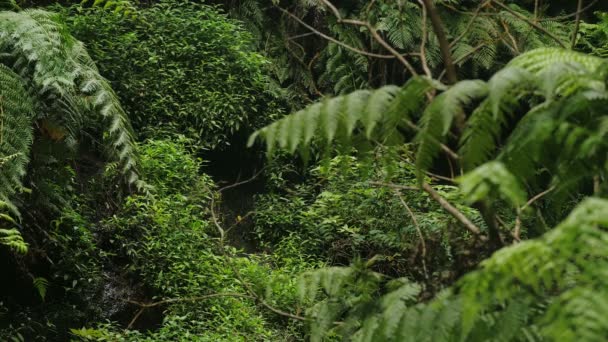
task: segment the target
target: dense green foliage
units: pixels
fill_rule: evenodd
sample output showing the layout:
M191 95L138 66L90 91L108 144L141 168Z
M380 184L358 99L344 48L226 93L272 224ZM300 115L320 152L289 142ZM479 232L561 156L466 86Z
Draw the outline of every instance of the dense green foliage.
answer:
M393 189L378 184L369 186L371 181L380 180L387 182L396 181L411 186L416 186L416 174L407 151L401 151L403 160L389 158L376 151L386 162L372 165L352 157L340 156L311 170L311 182L295 186L291 192L284 191L293 187L274 170L276 184L270 193L259 196L256 202L254 233L259 240L272 244L287 236L297 236L303 240L303 247L307 248L310 254L322 255L336 265L347 265L356 258L368 259L375 258L375 269L392 276L399 275L422 280L433 277L434 285L440 285L456 277L476 262L466 255L466 249L475 243L470 236L454 234L455 222L451 220L427 194L408 191L399 196L406 201L416 220L415 224ZM450 200L462 201L454 186L442 186L437 189ZM462 206L467 213L476 216L475 212ZM476 222L481 222L481 218L475 217Z
M607 160L608 50L608 8L599 2L420 0L330 2L326 0L235 0L198 3L176 0L147 3L125 0L48 6L45 1L0 0L0 270L0 341L601 341L608 335L605 279L608 244Z
M267 90L268 78L262 73L268 63L261 55L251 50L251 37L241 28L239 23L228 19L213 7L177 2L162 2L149 8L139 10L136 16L126 16L121 12L116 13L97 8L85 9L74 7L66 11L65 18L74 35L85 43L92 56L99 64L101 73L111 81L131 119L134 126L145 136L157 136L173 132L180 132L198 140L198 146L206 148L224 147L234 141L233 134L263 125L282 111L282 105L278 98Z

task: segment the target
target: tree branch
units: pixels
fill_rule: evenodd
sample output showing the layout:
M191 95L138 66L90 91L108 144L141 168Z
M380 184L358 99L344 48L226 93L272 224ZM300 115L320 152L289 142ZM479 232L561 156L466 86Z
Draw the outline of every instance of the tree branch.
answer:
M382 46L401 62L404 66L413 76L417 76L418 74L413 67L404 57L404 56L397 51L391 46L379 35L375 29L369 22L365 22L357 20L347 19L340 19L339 22L344 23L360 26L363 26L367 28L374 39Z
M215 211L215 200L214 196L211 196L210 210L211 212L212 220L217 229L220 234L219 246L223 257L228 265L232 270L235 276L245 289L249 296L254 298L258 303L267 309L279 315L293 319L304 321L309 321L308 318L286 312L276 308L269 304L254 291L249 284L245 281L237 267L232 262L231 258L227 255L224 243L225 239L225 231L220 224ZM337 324L340 322L333 322Z
M122 301L139 306L140 308L136 313L132 319L126 329L131 329L137 320L141 315L145 309L167 304L179 302L189 302L205 300L207 299L221 297L239 297L244 298L255 299L255 297L244 294L236 293L217 293L206 295L193 297L179 298L173 298L150 303L143 303L131 300L127 300L123 299Z
M349 45L319 31L307 24L299 18L285 9L278 7L279 10L290 17L309 30L315 34L331 42L341 46L347 49L356 53L370 57L378 58L383 59L392 59L397 58L393 55L378 54L365 51Z
M552 33L548 31L538 24L534 22L529 20L529 19L513 10L501 2L497 0L490 0L495 4L503 9L512 15L525 22L534 28L550 37L558 43L563 49L567 47L559 40L559 38Z
M449 46L451 48L462 39L463 39L472 27L473 24L479 15L480 15L481 9L485 7L491 0L487 0L480 5L479 5L474 13L473 13L472 17L465 28L462 33L451 42Z
M463 224L463 226L473 234L478 237L483 241L487 240L487 237L481 235L481 230L473 223L461 212L438 193L427 183L422 183L422 189L430 195L433 199L439 203L442 208L450 214L461 223Z
M456 83L458 79L454 62L452 56L449 42L448 42L442 21L434 5L433 0L422 0L425 7L430 18L433 29L438 39L441 54L443 59L447 77L450 83Z

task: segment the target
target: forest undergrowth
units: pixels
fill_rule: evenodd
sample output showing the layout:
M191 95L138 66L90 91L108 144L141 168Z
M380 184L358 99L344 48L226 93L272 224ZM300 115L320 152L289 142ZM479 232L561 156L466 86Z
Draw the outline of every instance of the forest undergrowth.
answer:
M327 0L107 1L61 2L0 0L0 273L0 341L603 341L608 334L606 277L608 252L608 139L608 6L601 1L419 0L332 1Z

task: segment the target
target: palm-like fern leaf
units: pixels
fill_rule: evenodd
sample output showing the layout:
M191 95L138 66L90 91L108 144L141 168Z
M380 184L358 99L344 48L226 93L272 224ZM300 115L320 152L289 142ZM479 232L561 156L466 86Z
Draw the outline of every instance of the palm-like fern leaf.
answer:
M420 121L420 130L416 138L419 145L416 157L416 164L419 174L419 179L422 179L423 171L427 170L431 167L433 160L440 150L440 144L443 143L451 128L454 120L459 116L464 117L464 109L475 100L486 96L488 91L487 84L479 80L463 81L456 84L440 95L427 107Z
M262 138L266 141L268 153L272 153L276 146L294 152L300 147L305 149L314 137L323 137L327 144L331 143L337 135L351 136L359 127L363 128L366 137L380 140L394 133L397 124L411 118L420 107L424 99L424 94L431 89L431 82L423 78L413 78L401 88L393 86L386 86L373 91L362 90L343 96L327 99L320 103L314 104L296 113L279 120L272 124L257 131L250 137L248 145L252 145L258 137Z
M0 200L8 206L14 214L18 213L10 199L13 194L21 188L21 181L26 172L26 168L29 160L29 150L33 140L32 121L34 115L32 106L33 102L23 85L23 80L11 70L0 64L0 157L6 158L10 155L10 159L4 161L0 166Z
M68 126L83 122L90 126L94 126L101 121L106 121L107 132L115 157L122 163L123 171L129 182L136 182L138 178L136 171L135 143L128 119L110 85L98 72L82 44L74 39L59 22L58 18L55 14L39 10L29 10L20 12L0 12L0 49L5 56L0 62L20 76L24 87L30 92L36 94L36 99L30 100L31 104L36 104L36 118L45 117L60 124ZM69 138L73 141L77 140L75 134L81 131L77 128L67 130L73 133ZM89 113L97 113L97 118Z

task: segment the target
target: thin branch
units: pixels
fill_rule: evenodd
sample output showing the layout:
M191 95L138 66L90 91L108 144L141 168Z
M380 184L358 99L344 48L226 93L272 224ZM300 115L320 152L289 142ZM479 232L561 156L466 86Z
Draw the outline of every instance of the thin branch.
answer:
M305 33L289 37L287 37L287 40L293 40L306 37L309 36L317 34L314 32L308 32L306 33Z
M422 183L422 189L430 195L435 201L439 203L442 208L450 214L461 223L463 224L466 229L476 236L485 241L488 238L482 235L481 234L481 230L473 223L461 212L438 193L427 183Z
M385 187L391 188L395 190L409 190L418 191L422 190L418 187L412 186L407 186L391 183L380 182L374 181L369 181L368 184L376 186Z
M523 206L521 208L522 211L526 209L530 206L535 202L541 198L555 189L555 186L551 186L551 187L544 191L534 196Z
M426 243L422 231L414 214L403 198L402 194L397 190L395 190L395 193L398 197L401 203L405 208L410 216L418 234L421 246L422 251L421 252L422 256L421 258L423 270L426 279L428 280L429 278L428 272L426 264L426 256L427 252L426 247Z
M440 143L440 149L446 153L449 157L456 161L460 159L460 156L446 145L442 143ZM405 121L407 125L407 126L416 131L419 131L420 129L417 125L407 118Z
M254 291L249 284L245 281L237 267L232 262L231 258L227 255L224 243L226 234L219 221L215 212L215 200L214 196L211 196L210 210L211 212L212 220L217 229L220 234L219 246L223 257L228 265L232 270L235 276L251 297L255 298L256 302L271 311L282 316L302 321L309 321L308 318L286 312L276 308L269 304ZM334 322L335 324L339 324L341 322Z
M147 307L141 307L136 313L130 322L127 327L127 330L131 329L136 322L138 318L139 318L146 308Z
M465 61L469 58L471 57L478 51L482 48L486 46L486 44L485 43L481 43L468 52L464 55L455 60L454 63L458 65L459 64ZM445 68L441 73L438 78L440 80L445 76L446 72Z
M541 19L540 21L555 21L562 20L577 16L591 8L600 1L598 0L594 0L586 6L575 12L566 15Z
M495 4L502 8L506 11L512 15L525 22L537 30L545 34L550 37L558 43L563 49L567 47L561 42L559 38L538 24L530 20L524 16L518 13L498 0L490 0Z
M583 5L583 0L578 0L577 8L577 12L575 22L575 26L572 37L571 44L571 49L574 49L576 44L577 37L580 26L582 5Z
M342 19L340 14L338 10L330 1L326 0L322 0L323 3L330 9L333 14L339 21Z
M450 48L454 47L461 39L463 39L472 27L475 21L479 15L481 11L481 9L485 7L492 0L488 0L479 5L476 10L473 14L472 17L463 31L463 32L450 43Z
M422 190L426 192L447 212L460 222L468 230L482 241L486 241L487 237L481 234L481 230L473 223L461 212L438 193L427 183L422 183L422 188L411 186L406 186L392 183L388 183L373 181L371 181L367 184L378 186L388 187L397 190L415 190L417 191Z
M517 209L517 213L515 221L514 229L512 234L516 242L520 242L521 222L521 216L525 209L532 205L533 203L541 198L555 189L555 185L546 190L534 196L525 204L521 207Z
M515 224L512 235L513 235L513 237L516 242L520 242L521 240L520 236L521 228L521 210L518 210L515 222Z
M385 59L392 59L397 58L393 55L378 54L365 51L349 45L325 34L317 30L303 21L299 18L285 9L278 7L279 10L290 17L309 30L319 36L331 42L341 46L347 49L356 53L370 57Z
M232 188L251 182L257 178L266 168L267 167L264 167L257 172L250 178L246 180L234 183L227 186L223 187L218 190L217 191L221 193L222 192L228 189ZM240 178L239 176L237 179Z
M243 298L256 299L255 297L243 294L237 293L218 293L207 295L194 297L180 298L176 298L168 299L150 303L143 303L135 301L129 300L121 300L123 301L132 304L140 306L140 309L136 313L128 325L126 329L131 329L141 315L145 310L145 309L167 304L179 302L188 302L199 301L219 297L239 297Z
M510 32L508 25L506 24L504 20L500 20L501 24L503 27L504 31L507 36L511 41L512 42L512 46L516 55L518 55L521 53L519 49L517 40L515 38Z
M404 66L413 76L417 76L418 74L413 67L404 57L404 56L397 51L391 46L381 37L373 26L369 22L365 22L357 20L347 19L340 19L339 22L344 23L350 24L358 26L363 26L367 28L374 39L382 46L401 62Z
M574 12L564 15L552 17L540 18L537 19L538 22L551 21L557 21L564 20L569 18L574 17L579 13L583 13L591 8L599 2L599 0L594 0L579 11ZM457 9L457 8L444 2L440 2L439 4L444 7L450 9L450 10L461 14L470 15L474 15L474 13L472 12ZM481 16L486 16L490 17L499 15L499 13L492 13L484 12L479 14ZM540 16L540 11L539 14Z

